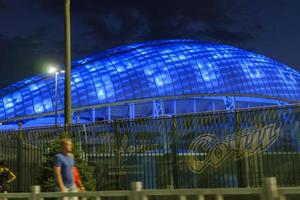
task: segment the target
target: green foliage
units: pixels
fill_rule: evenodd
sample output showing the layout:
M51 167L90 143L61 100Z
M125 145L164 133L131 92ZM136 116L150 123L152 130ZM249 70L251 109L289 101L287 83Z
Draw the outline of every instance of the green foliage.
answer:
M42 173L38 180L42 188L42 191L48 192L53 191L55 191L55 181L53 169L53 158L55 154L60 152L61 148L60 142L62 138L68 137L68 135L66 134L62 134L59 138L52 141L51 142L44 156L43 161L41 168ZM75 159L75 165L79 170L81 180L86 190L91 191L95 190L96 186L96 181L94 178L94 169L91 165L90 167L87 162L82 159L80 147L75 143L73 143L73 152Z

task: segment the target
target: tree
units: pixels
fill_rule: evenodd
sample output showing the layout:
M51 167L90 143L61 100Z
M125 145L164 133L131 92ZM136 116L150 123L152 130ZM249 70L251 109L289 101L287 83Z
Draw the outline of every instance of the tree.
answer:
M60 146L60 142L62 138L67 137L69 137L65 134L62 134L59 138L52 141L51 142L44 156L43 162L41 168L42 173L38 180L42 188L42 191L48 192L53 191L55 191L55 181L53 169L53 158L56 153L60 152L61 147ZM80 148L78 144L74 143L73 146L73 152L75 159L75 164L79 170L81 179L86 189L86 190L91 191L95 190L96 183L93 172L94 172L94 168L87 163L82 157Z

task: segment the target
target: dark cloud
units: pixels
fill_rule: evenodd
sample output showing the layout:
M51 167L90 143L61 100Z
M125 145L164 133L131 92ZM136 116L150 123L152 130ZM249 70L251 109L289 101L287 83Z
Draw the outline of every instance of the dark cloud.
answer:
M61 45L55 44L49 45L47 41L33 37L22 37L8 38L4 36L0 36L0 47L1 63L0 74L2 75L0 81L0 86L2 87L15 82L21 80L25 77L33 75L39 73L43 73L43 67L46 67L47 63L53 61L62 61L62 57L61 57L63 48L57 48Z
M84 57L102 50L126 44L158 39L187 38L220 42L246 49L250 49L274 58L279 58L282 62L300 67L298 57L300 46L299 40L295 40L299 34L299 17L297 9L300 5L298 0L292 0L288 2L281 0L274 1L268 0L238 1L218 0L71 0L72 54L73 59ZM1 60L3 60L3 66L10 66L12 79L5 75L5 68L1 67L0 72L0 85L22 79L26 76L42 72L41 66L48 60L62 64L64 53L64 40L63 26L64 0L0 0L0 17L5 20L0 21L0 25L6 29L0 29Z
M238 33L228 31L224 30L208 30L210 31L206 31L205 33L215 40L220 42L227 41L228 44L240 44L251 39L253 39L253 36L247 33L240 32Z
M218 27L222 25L230 24L232 20L227 14L231 5L225 3L221 0L188 0L184 1L180 0L154 0L150 1L130 0L131 1L117 0L106 1L92 0L88 1L84 0L73 0L71 5L73 21L78 21L83 28L79 36L88 41L94 41L94 45L87 45L88 48L93 47L93 49L98 48L102 49L132 41L138 42L144 40L148 40L170 38L177 38L188 37L196 39L201 39L204 37L212 40L221 41L225 38L230 41L239 42L243 42L252 38L249 34L247 35L237 31L233 32L225 29L218 31ZM63 15L63 9L62 1L58 0L45 0L41 1L35 0L33 1L49 14L58 15ZM201 24L207 29L203 30L191 30L191 24ZM82 49L84 52L85 47L76 47L76 49Z
M5 7L6 9L6 5L4 1L5 0L0 0L0 10L4 9Z
M109 13L113 11L127 15L133 8L140 11L147 16L151 16L152 19L157 19L158 21L162 21L166 18L171 16L182 15L200 18L205 21L210 22L216 22L220 21L224 22L226 19L226 15L224 11L230 5L223 2L223 0L188 0L184 1L180 0L163 0L165 1L157 0L147 0L143 1L137 0L112 0L108 1L104 0L72 0L71 3L72 12L80 14L91 15L95 14L100 15ZM53 14L62 14L63 5L63 1L59 0L32 0L37 4L44 10Z

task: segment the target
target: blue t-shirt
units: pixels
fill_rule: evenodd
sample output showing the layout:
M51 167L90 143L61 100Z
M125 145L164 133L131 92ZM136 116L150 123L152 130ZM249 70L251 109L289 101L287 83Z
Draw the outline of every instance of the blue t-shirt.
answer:
M60 153L59 153L54 156L53 163L54 166L61 167L61 173L64 185L66 186L64 187L72 187L74 182L73 179L73 174L74 158L72 158L64 154ZM56 183L57 185L57 180Z

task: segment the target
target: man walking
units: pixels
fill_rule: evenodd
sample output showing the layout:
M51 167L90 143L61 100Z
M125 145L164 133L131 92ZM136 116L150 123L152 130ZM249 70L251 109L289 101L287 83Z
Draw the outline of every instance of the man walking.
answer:
M72 140L69 138L65 138L61 140L61 153L57 153L54 157L53 162L53 166L55 177L56 184L58 191L63 192L77 192L76 185L75 187L73 175L74 157L72 153L72 145L73 147ZM78 199L76 197L72 197L72 200Z

